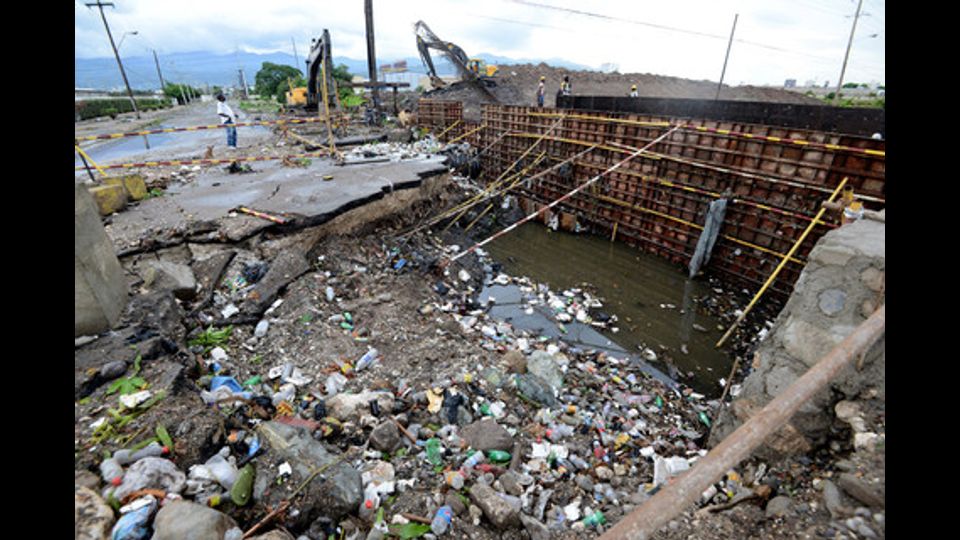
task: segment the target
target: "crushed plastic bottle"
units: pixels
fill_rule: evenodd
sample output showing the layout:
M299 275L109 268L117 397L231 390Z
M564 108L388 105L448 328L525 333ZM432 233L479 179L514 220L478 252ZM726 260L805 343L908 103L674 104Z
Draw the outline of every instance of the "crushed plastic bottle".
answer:
M431 523L431 529L433 533L439 536L444 534L449 527L452 519L452 510L450 506L444 505L438 509L436 514Z
M330 286L326 286L325 293L327 301L332 303L334 301L335 297L334 289Z
M464 476L458 471L450 471L444 474L444 478L447 485L458 491L464 487Z
M360 359L356 364L355 369L358 372L368 367L374 363L379 355L378 349L373 348L369 348L368 350Z
M512 455L508 452L500 450L487 450L486 453L487 457L492 461L497 462L501 462L510 461Z
M153 496L149 495L137 500L124 507L122 510L126 510L114 526L111 532L111 540L145 540L150 537L151 533L150 528L150 522L151 516L157 507L157 501Z
M111 457L102 461L100 465L101 477L105 483L115 486L120 485L124 472L123 468L119 462L115 458Z
M121 465L128 465L147 457L159 457L170 451L162 446L159 442L154 441L145 447L135 451L127 449L117 450L112 457L115 461Z

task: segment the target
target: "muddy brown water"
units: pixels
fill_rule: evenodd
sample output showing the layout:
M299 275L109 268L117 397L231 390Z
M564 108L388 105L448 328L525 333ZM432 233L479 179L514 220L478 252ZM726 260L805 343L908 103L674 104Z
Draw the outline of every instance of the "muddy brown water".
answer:
M676 372L665 365L670 363L679 371L694 375L678 379L708 397L718 397L722 389L717 380L728 376L733 359L713 347L722 335L721 321L699 310L696 300L715 293L704 281L687 279L687 270L625 245L590 235L550 231L543 224L529 223L485 246L492 258L503 265L503 272L515 276L526 276L537 282L548 284L555 293L586 283L592 285L604 301L603 311L617 316L619 331L599 330L604 337L636 356L644 346L656 351L657 359L652 365L665 372Z

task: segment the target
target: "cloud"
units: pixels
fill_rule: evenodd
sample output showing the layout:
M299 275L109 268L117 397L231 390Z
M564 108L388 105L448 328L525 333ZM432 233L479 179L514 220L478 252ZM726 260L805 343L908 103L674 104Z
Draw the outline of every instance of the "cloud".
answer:
M728 80L762 84L779 84L786 78L805 79L838 77L852 20L841 13L855 9L808 0L677 0L670 2L643 2L635 0L610 0L584 3L580 0L536 0L537 6L505 0L469 2L446 0L373 1L377 61L417 56L413 24L422 19L443 39L459 44L469 55L480 53L529 58L560 58L596 67L607 62L619 64L621 72L642 72L698 79L718 80L734 14L740 13L728 70ZM305 56L311 38L319 36L326 27L331 33L335 55L359 59L367 57L363 1L319 2L315 0L238 0L228 3L187 0L118 0L116 9L105 8L116 41L126 32L138 30L138 36L127 36L121 51L140 54L153 47L161 53L200 51L228 53L238 50L292 53L291 38L295 39L299 56ZM75 51L78 58L108 57L112 55L98 12L77 2L75 17ZM884 45L881 38L855 40L847 79L884 79ZM881 0L868 0L865 10L870 12L858 37L882 31L884 10ZM600 17L574 13L563 9L595 13Z

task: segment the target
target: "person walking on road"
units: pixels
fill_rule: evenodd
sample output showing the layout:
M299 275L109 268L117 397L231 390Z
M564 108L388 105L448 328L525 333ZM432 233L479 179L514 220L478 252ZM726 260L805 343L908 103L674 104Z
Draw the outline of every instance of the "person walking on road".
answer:
M228 147L235 149L237 148L237 138L236 127L231 126L236 123L236 116L230 107L226 102L225 96L222 93L217 95L217 113L219 116L222 124L230 125L225 128L227 133L227 143Z
M537 104L538 108L544 108L545 88L545 76L540 76L539 83L537 93Z

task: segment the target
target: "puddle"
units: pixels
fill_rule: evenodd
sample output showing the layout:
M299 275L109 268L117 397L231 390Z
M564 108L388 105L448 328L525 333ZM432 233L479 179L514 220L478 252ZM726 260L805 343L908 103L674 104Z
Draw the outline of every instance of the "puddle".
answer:
M708 284L687 279L685 270L630 247L593 236L550 231L541 224L529 223L485 246L493 259L502 264L504 273L517 276L526 276L537 282L546 283L555 293L588 282L604 300L603 311L618 316L617 333L574 322L565 324L568 331L565 340L600 349L629 352L638 356L641 346L655 350L658 359L652 365L666 372L692 373L694 377L680 379L698 392L716 397L722 390L717 381L728 374L733 360L713 347L722 335L720 320L700 312L695 300L713 293ZM561 335L556 323L544 313L536 311L531 315L525 314L519 289L494 285L481 292L481 303L488 294L497 300L490 314L497 318L510 316L512 324L553 336Z

